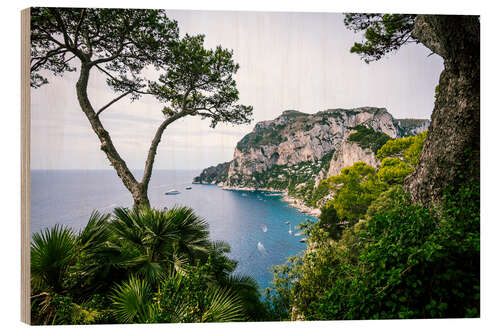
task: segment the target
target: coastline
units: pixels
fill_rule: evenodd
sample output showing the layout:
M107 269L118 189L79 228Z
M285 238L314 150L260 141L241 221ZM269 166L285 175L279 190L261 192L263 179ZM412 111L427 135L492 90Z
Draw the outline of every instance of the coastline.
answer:
M272 193L279 194L282 196L281 200L286 203L291 207L297 210L302 213L306 214L315 218L319 217L321 212L319 208L313 208L306 205L302 199L297 198L289 196L287 191L272 189L274 188L266 188L244 187L237 187L227 186L222 183L206 183L200 182L194 183L192 184L209 185L215 185L219 187L224 190L235 191L259 191Z
M319 218L321 212L319 208L313 208L308 206L300 199L288 196L288 194L287 193L283 193L282 201L286 202L289 206L294 208L301 212L316 218Z
M302 199L297 198L289 196L287 191L278 190L270 188L262 188L240 187L236 187L222 186L222 190L245 191L261 191L265 192L278 193L282 196L281 200L286 203L291 207L297 210L302 213L306 214L313 217L318 218L321 212L319 208L313 208L306 205Z

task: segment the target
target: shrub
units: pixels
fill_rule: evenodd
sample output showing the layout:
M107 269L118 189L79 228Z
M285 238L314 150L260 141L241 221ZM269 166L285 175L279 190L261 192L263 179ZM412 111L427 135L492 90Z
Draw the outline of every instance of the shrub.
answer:
M376 174L376 170L372 167L363 162L356 162L353 166L342 169L341 174L329 178L328 182L335 192L334 198L329 202L336 210L340 219L352 223L357 222L365 213L372 201L376 199L382 192L386 190L387 185L379 181Z
M395 187L384 194L389 203L378 208L369 220L359 222L346 230L339 241L334 241L318 228L311 227L310 246L303 256L293 259L286 270L282 269L278 287L287 290L282 286L289 286L288 292L289 308L295 311L289 315L310 320L405 318L451 318L479 316L479 183L469 182L458 189L448 191L438 210L410 204L400 187ZM381 200L371 205L381 204Z
M398 184L402 184L405 178L415 169L403 161L397 158L388 157L383 160L380 167L378 171L378 176L381 181L390 185Z
M355 142L364 149L370 148L376 155L377 151L391 138L388 135L382 132L378 132L370 128L366 127L362 125L359 125L353 128L356 132L352 133L348 138L348 142Z

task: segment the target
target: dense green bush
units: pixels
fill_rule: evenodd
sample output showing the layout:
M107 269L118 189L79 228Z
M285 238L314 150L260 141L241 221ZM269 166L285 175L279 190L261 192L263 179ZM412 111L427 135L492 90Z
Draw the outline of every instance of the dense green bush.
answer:
M357 162L350 167L343 168L339 175L328 178L328 182L335 192L333 199L329 202L336 210L341 221L347 221L353 224L363 217L372 201L376 199L381 193L387 189L387 185L378 179L375 169L363 162Z
M71 229L56 226L34 234L31 248L32 324L144 323L163 322L190 322L262 320L267 318L266 309L261 301L257 283L250 276L233 276L237 263L226 256L230 250L229 245L224 242L213 242L209 240L208 225L188 207L175 207L167 211L148 209L134 209L116 208L112 216L93 213L84 229L76 235Z
M420 156L422 150L423 144L427 135L427 130L415 136L412 136L404 138L390 139L378 150L377 154L377 158L382 161L385 158L391 157L394 158L398 158L413 167L415 167L417 163Z
M378 208L371 206L373 216L366 221L359 222L344 232L340 241L335 241L319 228L312 228L308 249L304 255L292 258L287 265L275 269L274 292L278 301L288 303L280 307L287 309L287 315L293 319L302 318L309 320L403 318L447 318L479 316L479 183L465 183L462 187L448 192L438 210L410 204L406 195L396 188L385 198L391 202Z
M413 167L398 158L386 157L382 162L377 174L381 181L390 185L398 184L402 184L404 180L414 169Z
M355 142L361 147L365 149L370 148L376 155L377 151L391 138L387 134L373 130L374 129L361 125L352 128L357 131L351 134L350 134L348 138L348 142Z

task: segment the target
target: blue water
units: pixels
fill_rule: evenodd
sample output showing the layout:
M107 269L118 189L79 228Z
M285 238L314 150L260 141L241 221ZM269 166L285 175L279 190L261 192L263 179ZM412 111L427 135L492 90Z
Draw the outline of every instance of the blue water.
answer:
M239 262L236 273L252 275L263 289L268 287L272 276L269 270L273 265L283 264L287 257L294 255L305 249L305 244L300 242L301 236L294 236L299 231L294 228L300 223L311 217L306 216L282 202L280 196L270 196L262 192L238 191L226 191L215 185L190 184L193 177L199 174L199 171L154 170L151 180L148 195L152 206L158 208L171 207L175 205L184 205L192 207L198 216L203 217L209 225L211 240L226 240L231 246L231 252L229 256ZM132 206L133 200L114 171L109 170L32 170L31 175L31 233L37 232L44 228L58 224L67 225L76 231L81 229L94 209L104 212L111 212L116 206ZM178 189L181 193L177 195L163 195L169 189ZM192 190L185 190L185 186L192 186ZM288 233L290 228L286 221L290 222L292 233ZM141 174L134 172L138 179Z

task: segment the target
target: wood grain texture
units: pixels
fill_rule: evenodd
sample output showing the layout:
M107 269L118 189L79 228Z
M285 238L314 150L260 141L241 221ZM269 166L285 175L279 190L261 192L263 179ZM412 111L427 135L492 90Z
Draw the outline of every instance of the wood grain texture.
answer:
M31 124L30 107L31 100L30 99L30 8L21 11L21 110L21 321L30 325L30 221L30 128Z

